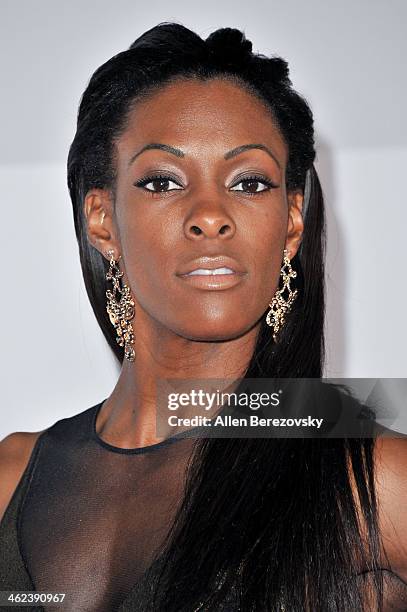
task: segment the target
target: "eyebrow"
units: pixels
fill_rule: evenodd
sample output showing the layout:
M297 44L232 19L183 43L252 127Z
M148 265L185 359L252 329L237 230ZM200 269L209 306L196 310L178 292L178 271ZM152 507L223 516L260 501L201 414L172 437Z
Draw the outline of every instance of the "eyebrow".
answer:
M275 162L281 170L281 166L278 160L270 148L263 144L246 144L237 147L225 153L224 158L226 160L233 158L242 153L248 150L257 149L265 151ZM180 149L167 144L157 143L149 143L143 147L130 158L129 162L129 166L134 162L136 158L144 152L148 150L156 149L165 151L174 155L177 157L181 158L185 157L185 153Z

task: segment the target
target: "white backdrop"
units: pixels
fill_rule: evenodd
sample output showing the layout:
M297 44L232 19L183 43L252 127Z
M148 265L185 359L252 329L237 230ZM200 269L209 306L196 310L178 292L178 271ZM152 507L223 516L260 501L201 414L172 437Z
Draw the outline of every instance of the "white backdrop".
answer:
M336 4L321 0L244 2L207 0L203 11L196 2L152 0L147 4L128 0L72 0L68 3L51 0L0 0L1 122L1 145L0 149L2 290L1 309L1 404L0 438L12 431L45 429L58 419L78 413L109 396L120 373L91 311L82 279L65 172L67 152L75 130L75 120L79 99L93 71L111 56L129 46L142 32L162 21L177 21L205 36L217 28L226 26L242 28L258 52L283 56L289 62L293 84L308 100L314 112L317 137L317 167L325 193L328 219L327 312L326 326L328 355L325 375L337 377L407 377L405 350L407 342L405 268L405 197L403 179L407 162L406 85L405 80L407 3L402 0L347 0ZM402 416L397 429L407 432L407 417Z

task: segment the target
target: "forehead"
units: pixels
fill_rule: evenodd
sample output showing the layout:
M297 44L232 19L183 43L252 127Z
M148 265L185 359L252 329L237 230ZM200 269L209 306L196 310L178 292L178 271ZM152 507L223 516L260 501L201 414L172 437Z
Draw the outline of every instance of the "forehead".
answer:
M204 153L206 149L214 152L217 148L225 150L248 143L262 143L272 148L284 167L287 159L287 147L270 111L260 99L242 87L225 79L216 78L204 81L193 79L175 81L160 88L146 98L136 103L129 115L126 128L117 142L119 151L125 155L134 151L134 147L141 146L149 142L161 142L180 147L191 153Z

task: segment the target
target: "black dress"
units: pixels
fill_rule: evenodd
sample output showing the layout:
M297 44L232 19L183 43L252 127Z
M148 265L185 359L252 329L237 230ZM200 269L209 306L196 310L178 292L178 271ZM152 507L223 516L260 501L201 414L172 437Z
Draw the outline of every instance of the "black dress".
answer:
M0 524L0 591L35 591L66 594L63 604L55 605L0 607L9 610L59 612L151 612L148 602L161 566L163 542L183 496L186 472L196 439L193 428L187 436L175 436L157 444L135 449L123 449L107 444L96 432L96 420L103 401L75 416L59 420L38 437L25 470L16 488ZM384 610L407 611L407 585L399 579L387 582ZM232 590L222 605L222 612L239 612L238 594Z
M186 469L195 441L193 437L175 436L154 445L136 449L123 449L110 445L99 437L94 426L103 401L79 414L58 421L42 433L37 440L28 463L0 524L0 590L27 591L41 591L51 593L66 593L64 605L31 607L37 610L66 610L78 612L145 611L148 591L152 586L154 573L160 565L160 548L182 497Z

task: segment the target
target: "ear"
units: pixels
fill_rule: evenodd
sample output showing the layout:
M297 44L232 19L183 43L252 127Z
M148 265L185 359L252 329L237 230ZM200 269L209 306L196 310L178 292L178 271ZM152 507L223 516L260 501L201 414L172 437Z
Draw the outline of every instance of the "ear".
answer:
M87 223L87 233L89 242L108 260L107 250L113 249L116 259L120 252L119 242L117 238L117 230L114 222L113 209L113 199L110 191L106 189L94 188L87 192L84 202L84 212Z
M287 233L285 247L288 251L291 260L296 254L300 246L302 238L304 227L302 214L303 200L303 192L299 190L288 192L287 197L289 209L288 220Z

